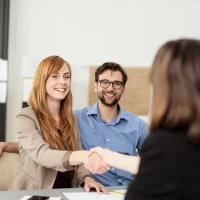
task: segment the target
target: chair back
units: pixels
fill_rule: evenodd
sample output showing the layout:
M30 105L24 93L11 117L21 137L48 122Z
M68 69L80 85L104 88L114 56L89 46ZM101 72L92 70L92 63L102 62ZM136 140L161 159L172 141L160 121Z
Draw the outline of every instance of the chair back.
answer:
M0 191L5 191L12 182L14 178L21 168L22 166L20 155L16 153L11 153L3 152L1 156L0 157Z

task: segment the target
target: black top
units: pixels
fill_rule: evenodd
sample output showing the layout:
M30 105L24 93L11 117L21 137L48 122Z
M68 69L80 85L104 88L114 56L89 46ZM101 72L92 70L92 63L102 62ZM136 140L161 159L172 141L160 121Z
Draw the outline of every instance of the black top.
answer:
M151 134L145 141L141 150L140 157L141 155L141 161L138 174L135 179L130 185L127 192L125 200L193 200L200 199L200 145L194 145L188 141L185 130L176 130L159 130Z
M69 170L71 171L60 172L58 171L55 182L54 181L53 189L66 188L70 188L72 187L71 183L75 173L75 170ZM62 134L62 131L59 129L57 130L58 134Z
M57 176L53 186L53 189L68 188L72 188L72 184L71 186L72 180L75 172L73 169L72 171L60 172L57 173Z

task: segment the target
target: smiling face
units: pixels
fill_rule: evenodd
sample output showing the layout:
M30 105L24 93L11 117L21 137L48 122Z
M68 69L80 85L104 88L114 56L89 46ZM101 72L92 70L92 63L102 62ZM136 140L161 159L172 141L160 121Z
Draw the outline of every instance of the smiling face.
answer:
M64 99L67 95L70 89L71 81L71 75L68 66L65 64L64 64L60 71L56 73L50 74L46 82L46 87L47 99L50 100L56 100L60 101Z
M95 82L94 88L95 92L97 92L98 97L102 104L103 104L110 107L116 105L120 99L122 95L125 90L125 86L123 84L120 89L114 89L111 82L108 88L103 88L100 83L100 81L105 80L112 82L117 82L115 83L122 82L123 82L123 77L121 72L119 71L115 71L107 70L100 74L99 77L99 81L97 82Z

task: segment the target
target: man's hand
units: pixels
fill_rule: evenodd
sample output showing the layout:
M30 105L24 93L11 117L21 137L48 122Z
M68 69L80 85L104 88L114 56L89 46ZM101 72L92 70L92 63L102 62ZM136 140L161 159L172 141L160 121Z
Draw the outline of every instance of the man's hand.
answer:
M109 192L107 190L102 184L98 183L90 177L86 177L84 181L85 182L84 187L85 191L88 192L92 189L90 188L95 188L98 194L99 193L103 192L105 194L109 194Z

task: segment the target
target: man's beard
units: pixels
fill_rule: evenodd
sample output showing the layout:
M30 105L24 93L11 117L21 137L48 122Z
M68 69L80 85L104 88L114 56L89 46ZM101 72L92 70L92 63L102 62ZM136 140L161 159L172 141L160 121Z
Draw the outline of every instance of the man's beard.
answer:
M105 98L103 93L101 97L99 93L98 96L98 97L102 104L107 105L105 106L111 107L117 104L119 101L121 97L120 95L117 99L115 96L115 98L111 103L107 103Z

